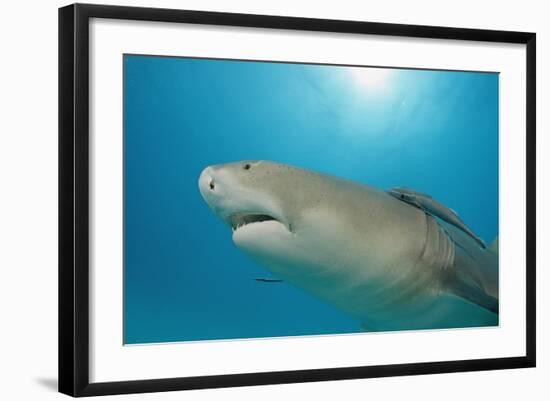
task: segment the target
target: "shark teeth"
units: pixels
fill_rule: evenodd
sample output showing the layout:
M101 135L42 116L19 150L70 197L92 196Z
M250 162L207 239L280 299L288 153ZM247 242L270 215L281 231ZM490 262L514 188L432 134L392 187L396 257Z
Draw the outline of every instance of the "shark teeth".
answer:
M228 220L233 232L246 225L266 221L277 220L271 216L265 214L253 213L239 213L231 216Z
M241 227L245 225L246 224L239 224L235 226L232 226L232 228L233 232L240 228Z

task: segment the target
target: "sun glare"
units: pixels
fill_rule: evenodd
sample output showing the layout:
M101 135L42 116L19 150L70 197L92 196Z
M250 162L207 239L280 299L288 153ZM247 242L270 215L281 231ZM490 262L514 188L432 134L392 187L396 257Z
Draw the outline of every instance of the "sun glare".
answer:
M351 72L356 84L366 89L383 89L386 85L387 87L388 79L393 71L391 69L375 68L365 68L358 67L353 69L352 67Z

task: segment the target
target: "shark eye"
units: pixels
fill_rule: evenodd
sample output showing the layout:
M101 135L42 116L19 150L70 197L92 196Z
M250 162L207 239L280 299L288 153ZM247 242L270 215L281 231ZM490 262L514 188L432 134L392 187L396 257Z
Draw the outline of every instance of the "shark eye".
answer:
M403 194L401 194L400 197L401 199L405 199L405 195Z
M248 163L247 163L242 167L246 170L249 170L251 167L252 166Z

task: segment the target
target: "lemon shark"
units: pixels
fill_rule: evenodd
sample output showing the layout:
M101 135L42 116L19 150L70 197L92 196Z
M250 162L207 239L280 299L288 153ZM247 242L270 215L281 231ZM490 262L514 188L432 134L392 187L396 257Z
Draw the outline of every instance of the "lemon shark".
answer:
M435 213L433 208L419 206L383 190L337 177L271 161L243 161L206 167L199 176L199 191L210 209L230 227L234 244L267 270L278 280L283 280L326 302L358 320L365 331L374 331L489 326L498 325L498 239L489 248L461 226L444 218L447 211L444 207Z

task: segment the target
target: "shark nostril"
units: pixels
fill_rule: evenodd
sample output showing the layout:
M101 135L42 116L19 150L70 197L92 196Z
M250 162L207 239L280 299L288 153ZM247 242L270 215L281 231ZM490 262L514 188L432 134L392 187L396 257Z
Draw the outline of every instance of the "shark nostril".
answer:
M212 180L210 180L209 186L211 190L214 190L215 186L214 181Z

